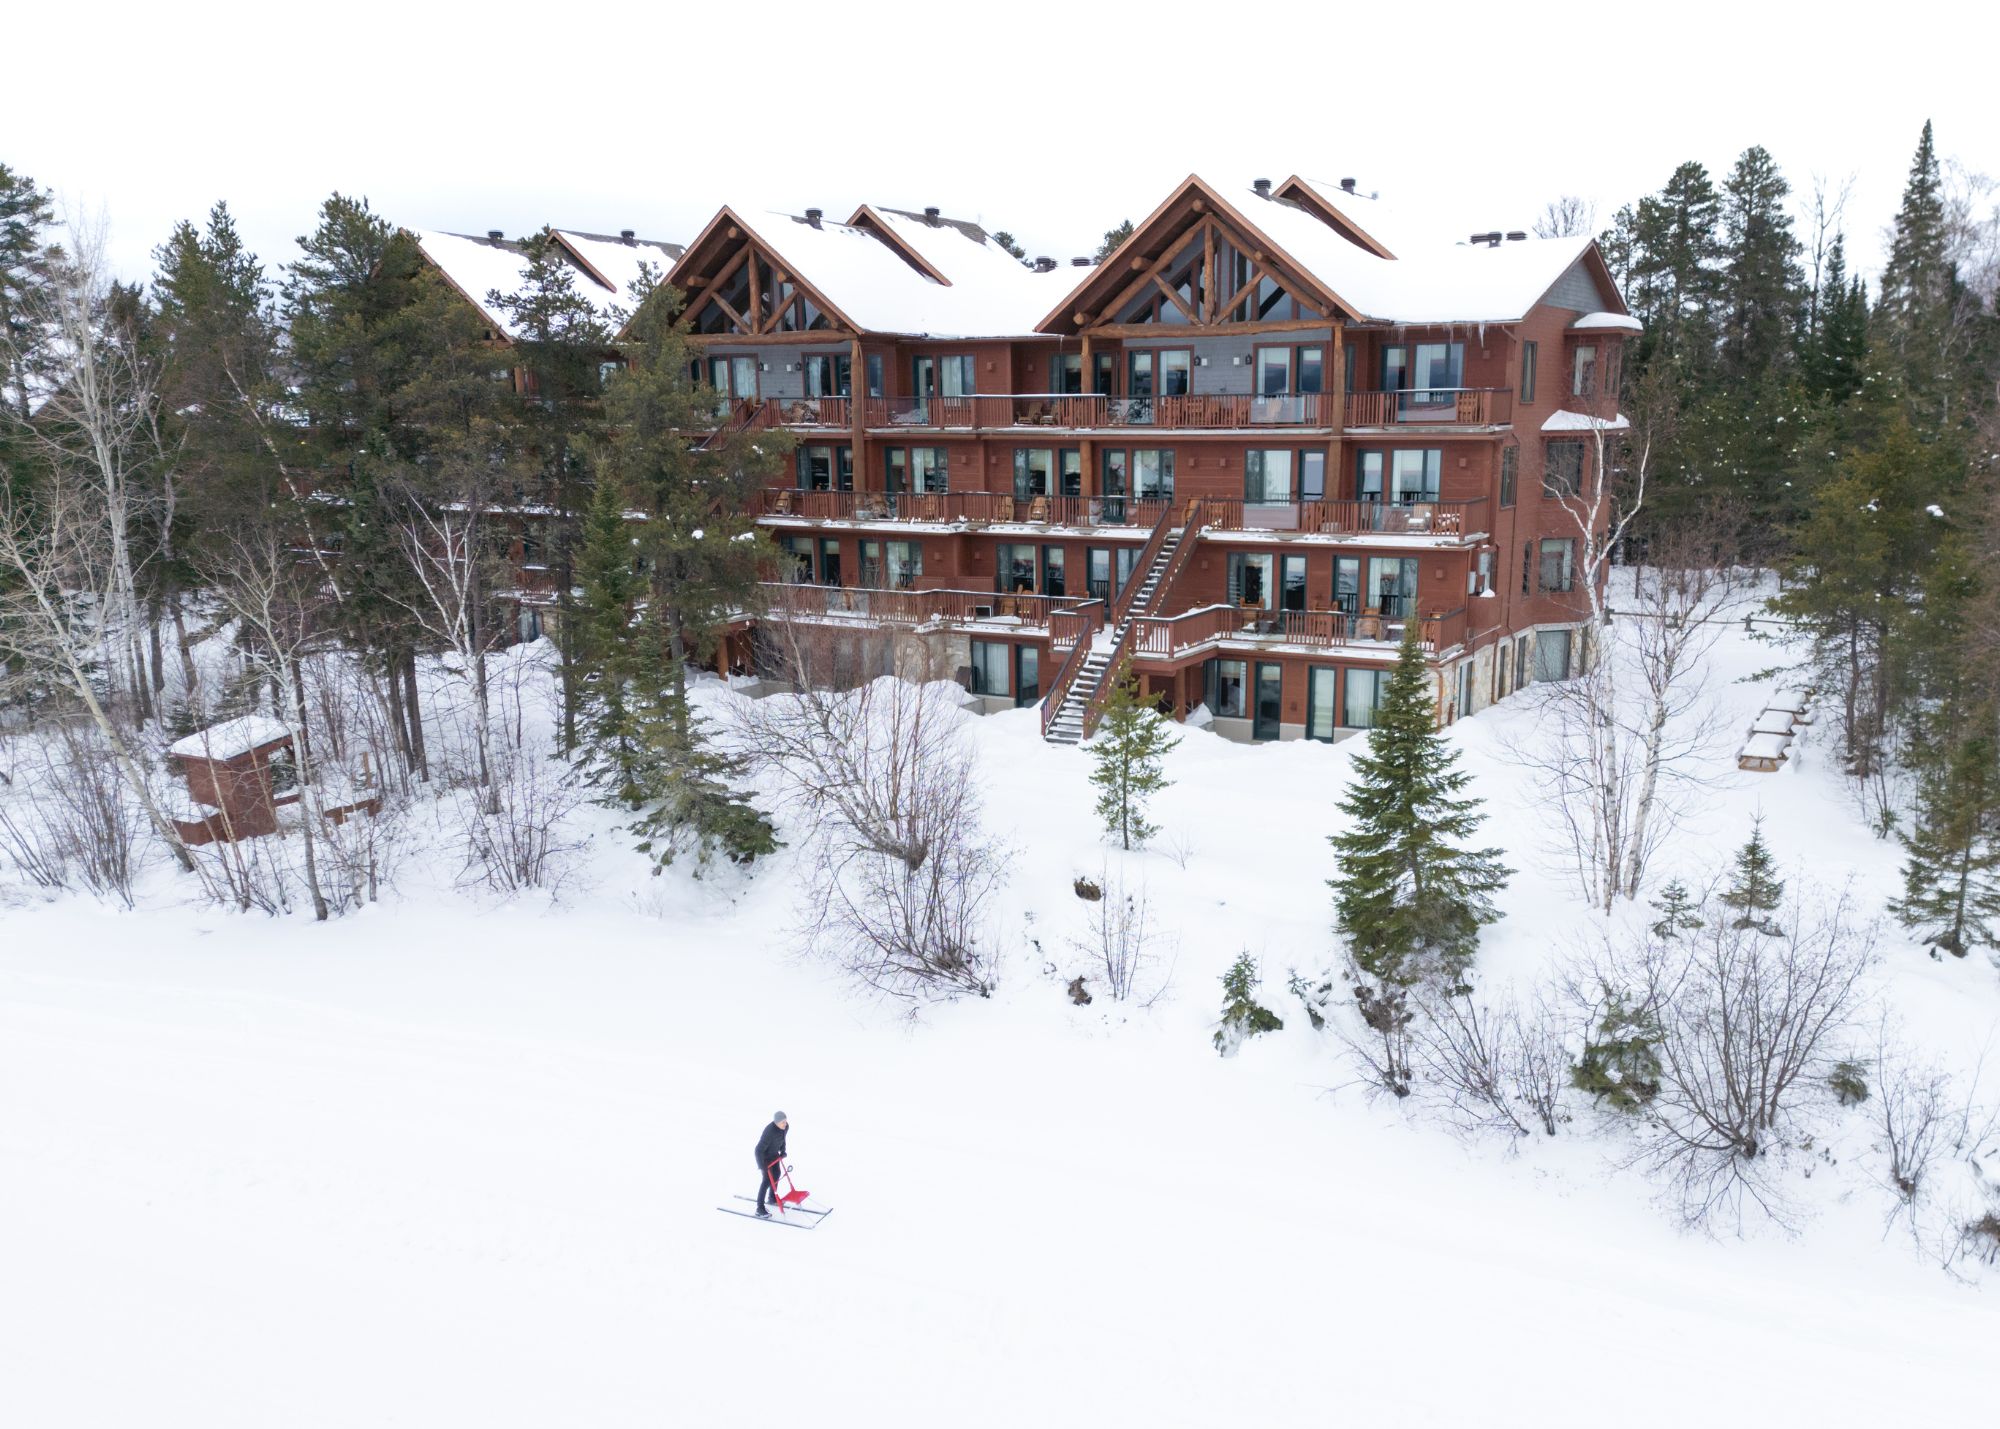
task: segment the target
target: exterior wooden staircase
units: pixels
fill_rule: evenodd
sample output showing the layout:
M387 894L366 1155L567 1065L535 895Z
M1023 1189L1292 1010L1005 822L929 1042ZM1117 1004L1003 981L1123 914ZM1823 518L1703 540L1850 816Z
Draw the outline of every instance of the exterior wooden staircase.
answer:
M1090 737L1111 691L1110 678L1127 653L1137 618L1151 615L1184 566L1208 520L1205 502L1189 501L1183 526L1173 528L1171 508L1163 512L1134 566L1136 574L1119 595L1107 628L1088 633L1078 640L1058 672L1042 705L1042 734L1049 743L1076 745Z

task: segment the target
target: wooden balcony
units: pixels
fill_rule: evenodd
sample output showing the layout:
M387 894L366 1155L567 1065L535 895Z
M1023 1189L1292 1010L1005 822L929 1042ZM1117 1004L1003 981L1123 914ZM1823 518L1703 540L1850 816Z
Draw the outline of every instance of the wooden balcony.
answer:
M1217 604L1165 617L1141 617L1135 620L1131 646L1134 657L1173 660L1201 647L1222 642L1296 646L1312 648L1373 647L1378 654L1400 643L1408 620L1375 610L1353 613L1337 610L1274 611L1257 607ZM1467 612L1462 608L1423 617L1419 639L1426 653L1445 652L1465 642Z
M1347 393L1345 428L1393 428L1401 426L1479 426L1504 425L1512 420L1512 389L1453 388Z
M1460 542L1486 532L1488 502L1483 498L1470 501L1426 501L1403 503L1340 500L1279 503L1248 502L1238 498L1208 498L1211 527L1222 530L1287 532L1341 536L1391 536Z
M1082 597L1050 596L1030 593L1010 594L952 589L902 589L830 586L802 583L765 583L762 587L769 615L780 618L854 620L870 624L914 627L939 624L1000 624L1049 630L1058 627L1071 640L1092 623L1091 607L1096 609L1095 623L1102 624L1103 602Z
M1192 394L1144 397L1065 394L986 394L955 396L861 398L861 417L867 429L913 432L974 432L1045 428L1052 431L1131 430L1147 431L1310 429L1478 426L1501 425L1511 421L1513 395L1509 389L1432 389L1394 392L1244 394ZM844 396L754 399L730 404L718 426L725 431L782 426L803 429L851 430L855 399Z
M902 493L766 489L761 494L758 515L767 518L793 517L805 521L942 525L1031 524L1078 528L1095 527L1152 528L1169 503L1159 499L1045 496L1019 498L1007 493L983 492Z

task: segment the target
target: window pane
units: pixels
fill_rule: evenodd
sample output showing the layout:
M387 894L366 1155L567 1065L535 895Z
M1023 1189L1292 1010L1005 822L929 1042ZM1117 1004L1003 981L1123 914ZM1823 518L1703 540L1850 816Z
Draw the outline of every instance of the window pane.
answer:
M1291 501L1291 466L1293 454L1290 450L1253 450L1245 454L1246 501L1263 504L1282 504Z
M1336 727L1335 691L1338 673L1333 669L1326 667L1313 667L1309 672L1306 734L1308 738L1331 741Z
M1265 396L1285 395L1290 389L1290 349L1282 347L1259 347L1256 353L1257 375L1257 394Z
M1184 396L1190 391L1191 354L1186 351L1169 351L1161 353L1161 394L1165 396Z
M1319 347L1301 347L1297 352L1295 390L1302 393L1319 393L1324 391L1324 350Z
M1299 500L1304 501L1319 501L1325 498L1325 472L1326 452L1314 450L1300 453L1299 488Z

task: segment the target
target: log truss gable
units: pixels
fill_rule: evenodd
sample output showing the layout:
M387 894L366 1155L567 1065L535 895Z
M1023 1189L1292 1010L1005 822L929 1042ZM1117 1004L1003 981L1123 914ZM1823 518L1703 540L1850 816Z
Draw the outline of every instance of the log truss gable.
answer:
M856 331L853 323L732 212L725 208L688 250L668 277L668 283L685 294L685 320L692 333L748 339L810 333L834 334Z
M1239 327L1245 324L1306 321L1324 323L1353 310L1198 180L1194 178L1149 217L1039 329L1046 332L1160 327L1176 331Z

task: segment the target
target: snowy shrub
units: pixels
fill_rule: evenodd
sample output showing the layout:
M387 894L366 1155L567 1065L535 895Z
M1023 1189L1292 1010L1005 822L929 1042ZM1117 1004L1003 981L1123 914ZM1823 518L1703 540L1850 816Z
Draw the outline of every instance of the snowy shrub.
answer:
M10 798L0 806L0 850L19 874L35 885L49 890L74 886L133 906L133 883L144 847L148 823L142 806L129 788L109 743L91 726L62 723L38 736L24 736L26 755L10 787Z
M1988 1265L2000 1264L2000 1212L1990 1211L1969 1222L1963 1227L1963 1242L1967 1253L1974 1259Z
M1771 1178L1774 1154L1807 1136L1801 1120L1802 1092L1834 1067L1833 1046L1858 1009L1860 982L1873 957L1874 927L1858 923L1850 900L1843 894L1809 912L1795 900L1753 921L1733 919L1717 908L1694 935L1670 942L1648 939L1625 953L1621 975L1610 980L1627 1005L1644 1008L1657 1020L1660 1087L1638 1124L1640 1139L1633 1160L1663 1177L1686 1219L1697 1224L1749 1202L1781 1222L1788 1218L1786 1202Z
M1334 990L1334 982L1328 978L1309 979L1295 969L1289 972L1288 989L1302 1004L1310 1025L1316 1031L1323 1030L1327 1020L1325 1014Z
M1400 1099L1410 1096L1413 1086L1410 989L1396 982L1377 979L1350 955L1342 976L1351 989L1362 1032L1356 1033L1343 1029L1341 1037L1371 1086Z
M804 933L808 949L835 962L867 986L886 995L909 999L965 994L990 996L997 972L998 951L991 919L993 897L1005 880L1008 857L1005 848L979 840L974 828L945 830L913 866L907 859L845 844L838 837L816 840L806 883L806 906L811 912Z
M1101 885L1078 874L1073 881L1073 890L1077 898L1085 901L1096 902L1104 896Z
M455 797L463 877L505 895L532 890L556 891L573 873L586 839L573 828L575 814L585 798L575 779L542 749L532 744L519 748L500 747L493 751L494 775L490 787L468 786L458 790Z
M1256 994L1262 982L1256 961L1247 952L1240 953L1222 979L1224 998L1222 1016L1212 1039L1217 1051L1225 1057L1233 1055L1247 1037L1282 1029L1282 1019L1256 1001Z
M1859 1106L1870 1098L1870 1090L1866 1077L1866 1068L1863 1063L1848 1058L1836 1063L1828 1075L1827 1084L1841 1106Z
M1410 1044L1425 1087L1435 1092L1434 1102L1460 1130L1500 1130L1516 1136L1555 1135L1562 1120L1561 1098L1570 1070L1563 1031L1552 1012L1542 1003L1525 1009L1518 1004L1485 1005L1469 995L1418 994L1418 1016L1410 1023Z
M1631 1113L1644 1108L1660 1091L1659 1026L1649 1011L1628 1005L1621 994L1607 989L1602 995L1601 1010L1570 1073L1570 1084L1617 1111Z
M1081 934L1070 939L1072 948L1099 973L1113 1000L1128 1001L1136 997L1150 1005L1165 991L1165 979L1156 986L1150 974L1161 958L1160 940L1150 910L1146 885L1141 881L1135 889L1107 873L1095 884Z

